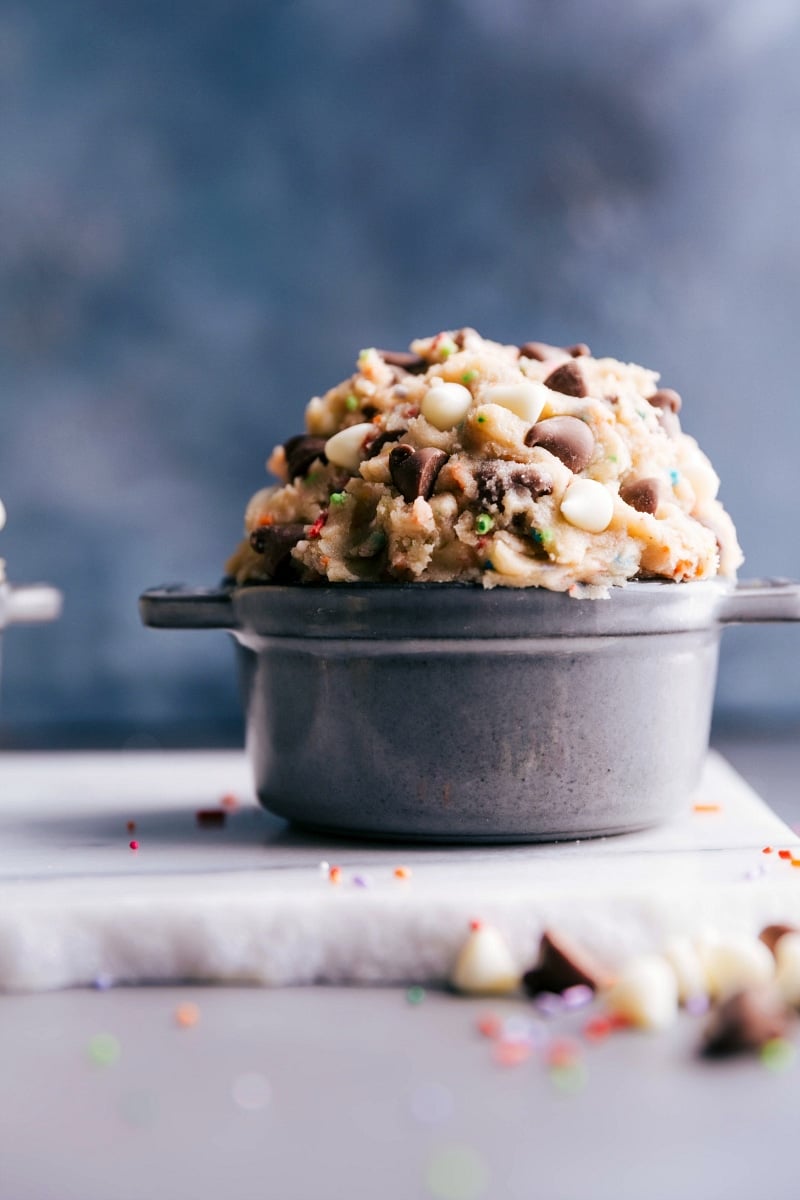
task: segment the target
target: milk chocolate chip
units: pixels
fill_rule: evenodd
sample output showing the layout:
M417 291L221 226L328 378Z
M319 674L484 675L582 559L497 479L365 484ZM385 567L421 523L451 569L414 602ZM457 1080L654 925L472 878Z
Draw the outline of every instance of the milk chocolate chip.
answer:
M375 457L380 453L384 446L395 441L399 441L406 431L404 430L397 430L393 431L388 431L378 434L368 445L365 457L367 459L371 459Z
M622 486L619 493L620 497L624 502L640 512L654 514L657 510L660 497L660 481L653 476L633 481Z
M593 455L595 444L595 439L587 423L575 417L567 416L558 416L543 420L533 425L524 438L527 446L540 446L559 458L572 472L579 472L587 466Z
M430 447L415 450L406 444L402 444L391 451L389 457L389 467L392 481L405 500L410 503L420 496L427 500L432 494L438 474L448 457L443 451Z
M660 409L667 409L676 415L680 412L682 405L682 401L680 395L672 389L667 388L656 391L653 395L648 398L648 402L653 406Z
M764 928L759 934L759 938L768 948L775 955L775 947L782 936L787 933L799 932L796 927L786 924L773 924Z
M589 347L583 343L575 344L564 349L541 342L531 341L520 346L519 351L520 356L540 361L546 361L552 358L559 358L564 352L572 357L590 356L591 352Z
M299 476L305 477L314 461L318 458L324 465L328 461L325 454L326 439L303 434L288 439L283 445L290 481Z
M387 365L398 367L407 372L413 374L422 373L427 369L428 363L420 356L412 352L404 351L392 351L380 349L376 351Z
M250 534L250 544L257 553L263 556L265 573L272 578L284 562L288 559L292 549L305 535L305 526L299 523L281 524L259 526Z
M562 933L545 931L541 939L538 963L523 976L522 983L530 997L545 991L559 993L574 985L583 984L595 990L611 985L610 973L587 951Z
M791 1014L780 994L770 987L744 989L736 993L720 1004L711 1016L705 1031L702 1050L708 1056L718 1056L759 1049L768 1041L785 1036L788 1030Z
M574 361L569 361L559 366L547 376L544 382L548 388L563 394L575 397L585 397L588 393L586 383L580 366Z
M552 492L552 480L548 473L538 466L531 464L520 465L502 460L490 460L479 463L474 469L479 495L484 504L500 504L507 491L517 488L529 491L534 499Z

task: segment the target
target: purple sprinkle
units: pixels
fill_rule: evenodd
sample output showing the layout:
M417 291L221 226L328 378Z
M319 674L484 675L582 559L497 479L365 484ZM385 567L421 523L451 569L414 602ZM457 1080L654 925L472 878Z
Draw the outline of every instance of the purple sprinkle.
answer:
M571 1011L583 1008L592 1003L594 998L594 992L590 986L583 984L578 984L573 986L566 988L562 994L562 998L564 1006L567 1010Z
M360 875L354 875L352 881L355 886L361 888L367 888L369 885L369 880L365 877L359 874Z
M687 997L685 1004L686 1011L690 1014L696 1016L701 1016L708 1012L710 1005L709 997L702 993Z
M548 992L542 992L534 998L533 1003L538 1012L545 1017L550 1017L555 1016L562 1012L565 1006L562 996L556 993Z
M111 989L113 986L113 978L108 973L101 973L93 980L93 986L96 990L105 991Z

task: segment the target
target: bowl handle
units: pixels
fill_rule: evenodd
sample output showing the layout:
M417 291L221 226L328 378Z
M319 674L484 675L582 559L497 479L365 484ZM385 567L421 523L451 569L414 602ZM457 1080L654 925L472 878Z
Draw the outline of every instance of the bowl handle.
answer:
M139 612L144 625L155 628L220 629L232 630L237 624L233 608L231 592L225 588L213 589L192 589L179 584L146 590L139 598Z
M740 581L734 590L722 598L717 614L717 619L724 624L759 622L773 622L800 621L800 582L780 578L776 579Z
M16 586L10 585L5 589L4 606L5 624L42 623L54 620L60 615L62 608L62 595L56 588L42 584Z

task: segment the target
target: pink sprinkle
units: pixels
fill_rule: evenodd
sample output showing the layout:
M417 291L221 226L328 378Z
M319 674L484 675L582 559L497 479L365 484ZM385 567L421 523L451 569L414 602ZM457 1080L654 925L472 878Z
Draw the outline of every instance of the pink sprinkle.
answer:
M139 848L139 843L136 839L129 842L129 848L133 851L137 851Z

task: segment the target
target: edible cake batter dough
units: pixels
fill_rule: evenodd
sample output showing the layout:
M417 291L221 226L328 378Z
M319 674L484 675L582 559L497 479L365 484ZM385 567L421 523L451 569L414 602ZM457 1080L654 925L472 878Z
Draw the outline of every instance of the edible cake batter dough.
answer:
M267 466L280 482L255 494L245 512L246 539L227 564L227 574L238 582L466 581L488 586L537 587L592 595L631 579L660 578L681 582L734 574L742 559L732 521L717 499L719 480L706 456L680 426L681 397L673 390L659 387L659 375L643 367L593 356L584 344L562 349L539 343L511 346L490 342L469 328L415 341L409 352L362 350L355 374L306 406L306 431L274 449Z

